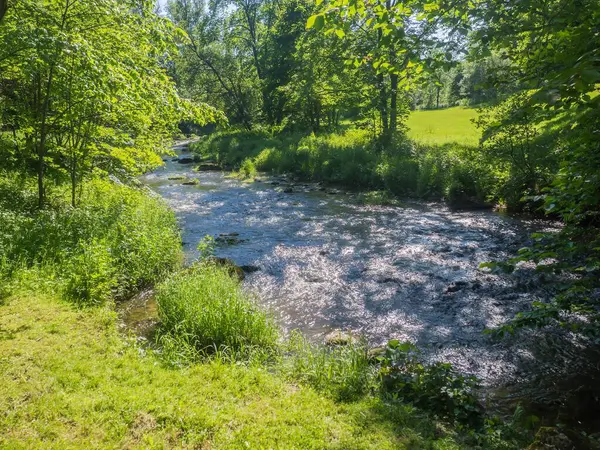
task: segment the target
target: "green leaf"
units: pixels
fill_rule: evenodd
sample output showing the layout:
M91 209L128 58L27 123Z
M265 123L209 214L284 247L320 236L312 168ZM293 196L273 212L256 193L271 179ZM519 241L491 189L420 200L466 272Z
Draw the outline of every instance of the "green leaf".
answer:
M309 29L313 28L318 31L319 30L320 30L324 27L325 23L325 18L323 14L318 14L310 17L309 18L307 22L306 28Z

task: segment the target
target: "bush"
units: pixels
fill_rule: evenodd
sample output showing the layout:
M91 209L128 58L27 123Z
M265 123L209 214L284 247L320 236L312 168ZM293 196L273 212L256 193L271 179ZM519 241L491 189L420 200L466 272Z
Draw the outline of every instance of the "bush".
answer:
M242 162L242 164L238 172L238 176L243 179L245 179L254 178L257 174L257 170L254 164L251 159L247 158Z
M480 425L483 419L482 410L475 394L478 385L477 378L470 376L459 375L450 363L436 363L429 365L425 365L419 361L416 347L409 343L401 343L396 340L391 340L388 344L383 355L378 358L380 362L380 373L383 387L387 394L395 398L411 402L416 406L433 412L441 418L467 425Z
M0 249L4 256L3 268L4 278L16 277L17 272L37 270L43 266L44 275L39 277L39 284L45 282L41 278L45 277L57 280L67 297L77 303L98 304L112 296L118 299L126 297L142 287L160 279L181 262L182 257L179 233L175 217L163 201L140 190L106 181L96 180L84 184L80 205L73 209L68 203L68 193L58 190L48 208L39 212L34 206L24 208L21 204L10 205L9 199L12 192L23 197L23 186L4 179L0 190L2 194L0 216L3 220L3 229L0 233Z
M161 323L160 328L161 341L179 341L182 348L191 348L196 350L201 357L215 352L225 350L246 355L256 349L273 350L277 347L278 331L271 317L254 302L243 293L238 282L229 275L226 268L222 268L210 263L202 263L174 276L157 288L157 299Z

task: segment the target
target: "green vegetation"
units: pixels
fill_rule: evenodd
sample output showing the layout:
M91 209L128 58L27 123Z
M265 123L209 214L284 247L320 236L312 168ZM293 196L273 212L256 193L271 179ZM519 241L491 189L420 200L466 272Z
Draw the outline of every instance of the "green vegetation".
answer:
M179 352L185 350L191 354L197 353L201 356L215 352L239 354L258 350L267 352L277 346L278 331L271 318L252 301L242 293L238 282L229 276L229 271L210 262L206 262L198 266L193 266L180 274L174 276L158 287L157 298L159 309L161 343L164 347L168 340L168 347L175 349Z
M412 407L405 405L390 406L378 399L367 397L352 403L339 403L307 387L298 387L260 367L234 364L215 359L175 370L162 366L153 354L118 335L113 311L103 308L76 310L55 298L27 293L11 297L0 309L0 409L0 447L5 448L208 448L271 448L324 449L363 448L384 449L415 448L455 449L463 447L452 430L425 418Z
M156 14L152 0L0 0L0 409L0 445L9 448L121 447L284 448L521 448L516 421L504 426L484 416L473 394L476 383L445 364L422 365L410 347L393 341L375 361L362 343L333 348L310 345L300 336L282 340L269 315L243 294L229 272L206 263L173 276L182 263L181 243L174 215L163 202L136 185L135 176L158 166L179 125L201 132L207 125L230 124L196 145L196 152L238 170L241 178L253 178L258 169L360 189L362 203L395 203L399 197L444 198L456 206L504 205L510 210L549 214L566 225L560 233L539 233L512 260L484 263L482 269L514 271L524 262L544 272L552 301L536 303L498 331L514 333L527 326L567 328L591 348L598 344L600 313L600 138L599 0L384 1L380 0L168 1L167 16ZM142 347L118 335L112 301L124 299L149 285L156 285L161 319L154 346ZM214 243L206 241L199 249L208 255ZM480 114L458 106L483 106Z
M82 185L81 198L78 208L71 208L68 188L56 189L45 210L37 211L35 188L12 178L0 178L0 216L3 226L0 236L0 250L3 256L0 262L0 280L10 285L11 280L29 280L42 288L46 283L49 290L62 292L66 297L79 304L100 304L112 298L122 299L160 279L180 264L181 258L179 231L173 214L161 200L137 189L107 181L96 180Z
M213 158L223 165L237 167L250 161L257 170L276 173L290 173L304 180L322 181L354 189L383 191L379 195L381 203L394 203L393 196L414 196L437 199L444 198L459 206L475 206L503 200L499 195L509 175L494 168L493 161L483 155L474 147L453 143L431 146L400 138L391 143L383 151L379 147L379 143L365 130L350 129L345 131L308 135L286 133L271 135L265 132L230 131L215 133L194 146L195 151L204 157ZM376 197L362 195L364 201L371 204ZM448 138L441 134L437 139L440 143Z
M406 122L408 129L407 136L420 144L431 146L435 145L454 144L469 146L478 147L481 136L481 131L477 129L474 121L479 117L476 109L464 107L452 107L452 108L433 110L417 110L410 113Z

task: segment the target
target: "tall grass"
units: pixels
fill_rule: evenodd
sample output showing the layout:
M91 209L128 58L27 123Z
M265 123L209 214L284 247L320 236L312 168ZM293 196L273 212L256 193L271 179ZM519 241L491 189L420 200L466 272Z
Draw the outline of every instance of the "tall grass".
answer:
M445 199L454 204L483 203L501 199L507 176L505 169L495 164L483 153L471 145L477 132L473 124L467 121L472 130L462 143L446 141L456 136L437 135L437 141L424 143L399 135L386 144L384 148L366 130L350 128L340 133L325 133L317 135L288 134L270 135L264 131L255 132L225 131L217 133L196 145L195 150L203 155L227 161L235 167L240 167L240 173L254 173L254 169L272 173L289 173L303 180L321 181L360 190L385 191L393 196L435 199ZM390 203L389 197L385 202Z
M47 209L39 211L33 206L33 187L8 177L0 177L0 219L3 225L0 234L0 252L3 256L0 273L5 283L12 279L26 281L29 286L35 288L36 280L39 287L51 281L52 290L62 290L65 297L79 304L100 304L111 298L124 298L143 286L158 281L181 262L180 236L174 215L162 200L140 190L108 181L95 180L84 183L80 205L73 209L68 202L68 194L57 188ZM18 198L23 201L11 202L10 198Z
M337 399L345 401L354 400L366 394L377 385L376 370L369 360L366 342L352 343L339 346L326 346L309 343L301 333L294 331L285 344L286 356L282 361L283 372L292 379L307 384L320 391L325 392Z
M160 321L160 340L169 357L183 360L198 356L207 356L216 352L246 355L255 351L266 351L275 350L278 344L278 330L269 314L261 308L242 291L238 281L232 278L226 269L210 263L202 263L174 276L158 287L157 297ZM173 351L183 352L177 355Z

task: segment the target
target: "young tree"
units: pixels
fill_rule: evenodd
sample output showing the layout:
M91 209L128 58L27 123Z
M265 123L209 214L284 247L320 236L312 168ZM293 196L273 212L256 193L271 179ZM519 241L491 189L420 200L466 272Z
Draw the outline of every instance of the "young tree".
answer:
M39 208L43 207L46 195L45 179L48 172L59 178L66 170L72 185L72 203L76 201L75 191L78 181L95 167L108 171L135 171L145 166L160 164L158 154L170 138L177 122L183 117L194 115L199 122L211 121L217 114L206 106L195 107L179 98L175 86L165 73L163 62L174 49L174 39L178 32L169 22L154 15L151 1L81 0L15 0L11 5L0 32L0 71L3 85L13 86L12 91L2 90L0 103L4 117L12 126L17 158L27 159L36 158L33 167L37 177Z

